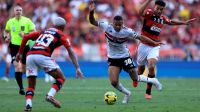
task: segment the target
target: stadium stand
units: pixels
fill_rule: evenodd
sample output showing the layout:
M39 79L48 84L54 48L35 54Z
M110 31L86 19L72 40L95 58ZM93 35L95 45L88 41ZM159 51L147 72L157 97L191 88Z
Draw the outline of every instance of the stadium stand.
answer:
M106 49L105 40L103 32L93 28L89 23L87 18L88 13L87 4L90 0L0 0L0 28L1 36L4 29L7 19L14 14L12 14L13 6L18 3L22 4L23 8L28 10L24 10L24 15L32 19L36 26L37 30L42 30L47 27L50 27L52 19L57 16L61 16L65 18L68 22L68 26L65 31L69 36L71 40L75 50L79 58L85 60L90 60L95 61L106 60ZM166 26L162 31L161 37L163 41L167 44L162 47L160 54L161 56L161 60L200 60L200 29L199 25L200 21L196 22L196 23L189 26ZM132 28L137 31L140 32L142 25L142 20L137 11L140 5L144 0L96 0L96 10L99 16L97 18L102 18L102 20L110 21L113 17L118 14L123 15L125 21L125 25ZM200 0L167 0L167 7L165 13L169 18L180 19L184 20L200 16L200 10L195 10L200 7ZM67 55L62 53L62 47L54 52L54 57L59 60L65 60L62 55ZM129 47L131 50L131 55L134 56L137 45L138 42L133 41L129 43ZM4 41L1 37L1 43ZM92 55L96 55L92 57L87 57Z

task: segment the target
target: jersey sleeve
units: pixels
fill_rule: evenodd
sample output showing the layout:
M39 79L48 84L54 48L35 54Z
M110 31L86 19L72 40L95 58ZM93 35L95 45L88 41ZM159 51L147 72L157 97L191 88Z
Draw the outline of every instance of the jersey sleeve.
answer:
M11 30L10 25L10 19L9 19L6 24L5 30L6 30L10 31Z
M128 29L129 37L133 39L138 39L139 35L138 33L131 29Z
M170 24L171 22L171 18L170 20L167 16L163 16L164 20L165 25L166 24Z
M31 33L24 36L23 38L25 38L29 40L35 40L40 36L40 32L38 31L34 31L36 32L31 32Z
M71 44L69 38L65 35L63 35L60 40L60 43L65 46L65 48L71 47Z
M29 30L29 31L34 30L35 30L35 25L29 18L28 20L28 24L29 28L28 26Z
M31 40L35 40L39 37L40 33L41 32L35 31L37 32L33 32L29 34L24 36L20 46L19 53L20 54L22 54L24 50L26 44L28 40L33 39Z
M106 30L108 28L109 24L106 22L100 21L99 23L98 21L98 25L101 29Z
M144 17L147 18L151 17L153 14L153 13L152 9L147 9L146 11L145 9Z

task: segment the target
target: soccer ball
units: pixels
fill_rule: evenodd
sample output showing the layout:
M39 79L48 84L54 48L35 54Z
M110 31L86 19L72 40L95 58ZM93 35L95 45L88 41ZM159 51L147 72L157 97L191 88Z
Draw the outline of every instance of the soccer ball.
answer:
M104 96L104 102L105 100L106 104L111 105L115 104L116 100L117 102L117 97L116 93L112 92L113 91L109 91L105 93Z

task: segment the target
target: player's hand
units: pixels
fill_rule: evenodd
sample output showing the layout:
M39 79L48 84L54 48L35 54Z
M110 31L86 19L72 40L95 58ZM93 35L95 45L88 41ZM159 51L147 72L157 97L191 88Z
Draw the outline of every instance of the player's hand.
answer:
M10 43L10 38L8 37L6 38L5 39L5 43Z
M24 32L20 32L19 34L23 39L24 33Z
M95 5L94 0L91 0L89 3L89 11L94 11L95 9Z
M186 25L188 25L192 23L198 19L196 18L192 18L194 19L191 19L185 22Z
M18 62L22 59L22 55L18 53L17 52L16 59L14 59Z
M81 70L79 69L81 68L77 68L76 71L76 78L78 78L83 79L84 77L84 76Z

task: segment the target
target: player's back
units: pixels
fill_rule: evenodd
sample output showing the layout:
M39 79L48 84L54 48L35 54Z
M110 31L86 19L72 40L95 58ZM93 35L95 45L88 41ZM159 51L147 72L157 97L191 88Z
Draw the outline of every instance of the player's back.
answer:
M53 28L50 28L46 30L41 32L39 37L37 39L35 43L31 49L28 53L28 55L31 54L41 54L47 56L51 56L51 55L55 48L56 48L67 43L69 46L69 42L66 35L61 31L57 29Z

